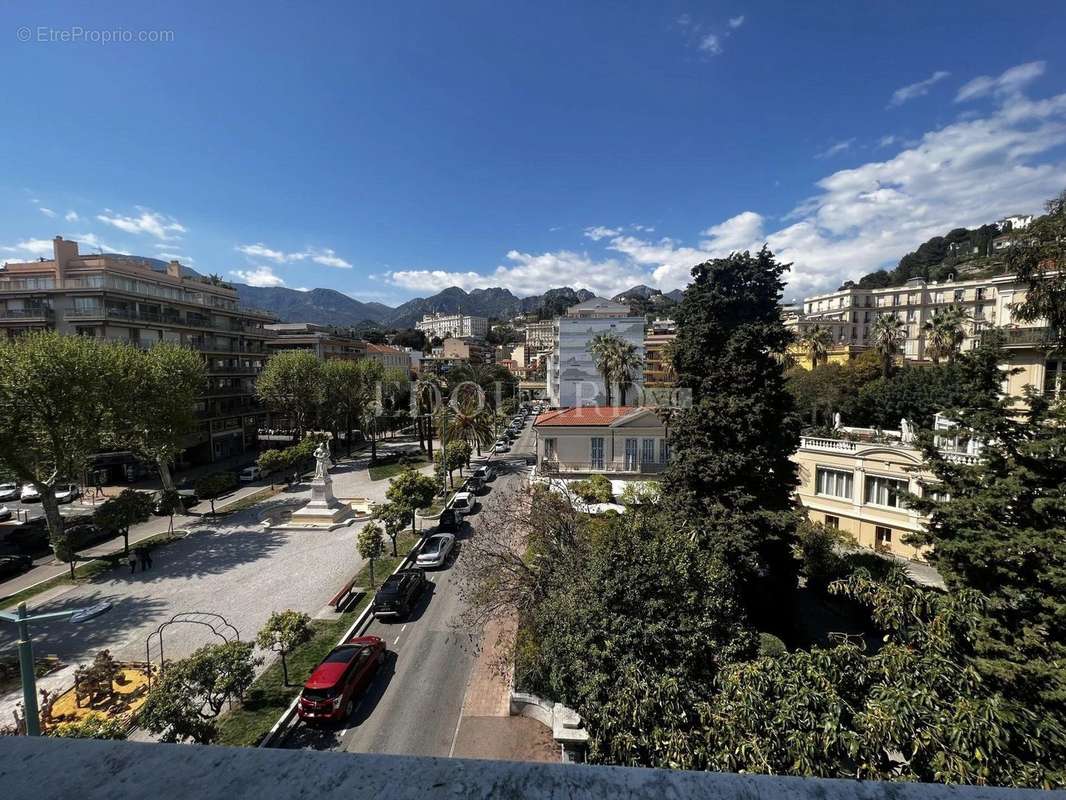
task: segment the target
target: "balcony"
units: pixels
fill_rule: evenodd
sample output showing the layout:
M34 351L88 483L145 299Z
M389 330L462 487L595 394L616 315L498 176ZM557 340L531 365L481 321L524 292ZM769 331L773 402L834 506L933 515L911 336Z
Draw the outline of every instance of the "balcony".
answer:
M988 337L996 333L1002 333L1005 337L1004 342L1006 347L1052 347L1055 341L1051 327L1033 327L1031 328L1002 328L981 332L982 337Z
M9 322L51 322L54 318L55 314L53 309L49 307L36 307L27 309L0 309L0 321Z
M914 445L903 443L898 437L898 431L897 436L885 435L865 441L838 438L801 436L800 449L840 454L852 454L859 455L862 451L872 447L883 448L896 448L914 451ZM946 460L955 463L971 465L977 463L980 459L979 455L941 447L940 451Z
M542 471L560 474L592 474L596 473L620 475L657 475L665 471L668 465L655 461L642 463L629 461L614 461L590 462L560 461L556 459L542 459L539 466Z

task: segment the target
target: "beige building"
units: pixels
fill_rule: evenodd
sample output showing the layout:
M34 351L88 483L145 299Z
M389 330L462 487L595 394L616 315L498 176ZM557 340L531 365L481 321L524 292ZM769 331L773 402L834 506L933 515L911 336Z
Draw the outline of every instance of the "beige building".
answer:
M1061 391L1063 363L1059 357L1049 357L1044 346L1050 332L1045 322L1021 323L1014 318L1014 307L1024 301L1025 289L1012 275L986 278L956 281L930 282L920 278L913 279L903 286L878 289L851 288L806 298L799 308L783 308L785 324L798 335L815 324L827 328L834 338L829 361L843 361L873 346L873 326L879 316L894 315L905 323L907 332L902 355L907 361L930 364L931 360L924 327L937 311L954 305L961 308L967 319L961 351L974 349L983 335L994 328L1001 328L1007 336L1007 345L1012 357L1011 366L1022 368L1004 388L1011 395L1020 396L1025 385L1030 384L1038 390Z
M489 327L487 318L456 313L452 314L445 313L424 315L423 319L416 323L416 329L424 332L428 338L465 338L470 337L483 338L487 335Z
M616 478L636 478L660 474L666 468L670 455L664 425L652 409L637 407L590 407L569 408L540 414L532 425L536 435L537 471L543 474L578 476L600 473Z
M269 354L268 344L274 334L265 327L274 320L269 313L239 307L235 288L200 277L183 276L181 265L115 254L80 254L77 242L56 237L53 242L53 258L23 263L7 263L0 270L0 335L15 336L27 330L49 329L147 348L157 342L170 342L202 352L207 367L208 388L196 407L200 430L189 439L184 459L193 462L206 462L235 455L256 446L258 428L265 424L266 414L254 396L254 381Z
M554 345L554 322L549 320L527 323L525 327L525 343L531 354L537 352L550 351Z
M924 470L921 452L908 441L910 437L906 431L882 431L879 436L872 430L843 428L839 437L804 437L792 460L798 465L800 484L795 493L811 521L838 528L852 535L861 547L881 550L910 559L923 559L923 551L902 541L909 534L919 532L926 519L905 505L904 494L908 492L921 497L924 491L921 484L933 481L932 475ZM980 457L980 446L975 442L959 442L949 422L938 419L936 427L943 432L938 435L937 443L948 460L963 463L975 463Z
M264 326L275 334L275 338L267 342L271 352L290 350L303 350L311 352L320 360L354 360L365 357L367 343L360 339L331 330L328 326L311 323L277 323Z
M404 349L389 345L382 345L371 343L365 343L365 354L367 358L378 361L386 368L396 368L405 370L409 373L412 367L410 354Z

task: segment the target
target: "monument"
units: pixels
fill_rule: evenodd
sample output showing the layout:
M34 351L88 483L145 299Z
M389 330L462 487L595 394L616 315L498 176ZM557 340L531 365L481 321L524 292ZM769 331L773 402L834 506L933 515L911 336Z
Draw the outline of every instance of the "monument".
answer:
M292 514L289 524L328 528L340 522L351 514L352 508L338 500L333 494L332 480L328 472L331 462L328 442L321 442L314 452L316 463L315 475L311 483L311 500Z

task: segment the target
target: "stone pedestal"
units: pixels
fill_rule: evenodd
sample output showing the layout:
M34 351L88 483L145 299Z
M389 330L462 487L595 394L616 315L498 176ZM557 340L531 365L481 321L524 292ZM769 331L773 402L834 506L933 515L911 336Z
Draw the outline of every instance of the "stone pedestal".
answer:
M344 519L351 514L351 508L343 504L333 495L332 480L327 470L330 463L328 449L321 445L315 454L317 461L315 476L311 483L311 501L293 513L289 524L300 525L315 525L327 527Z

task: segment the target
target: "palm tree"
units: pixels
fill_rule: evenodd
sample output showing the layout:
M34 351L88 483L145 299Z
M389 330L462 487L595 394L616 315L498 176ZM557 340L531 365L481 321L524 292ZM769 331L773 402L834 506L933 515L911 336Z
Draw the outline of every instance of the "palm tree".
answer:
M903 322L895 314L881 315L876 321L873 327L873 337L875 345L875 350L881 358L882 366L882 377L887 378L891 375L895 356L899 351L906 338L907 330Z
M615 377L619 390L619 405L624 406L626 402L626 390L633 385L635 379L644 366L644 359L638 352L636 346L630 342L618 338L615 347Z
M452 408L449 421L452 433L455 437L468 443L476 449L477 455L481 456L481 446L490 444L494 438L494 413L488 405L480 401L476 393L472 390L457 400Z
M606 398L606 405L612 405L612 394L611 389L617 375L617 363L618 349L617 344L620 340L614 333L604 332L593 337L588 347L589 351L593 358L594 363L604 382Z
M934 365L938 365L941 357L946 357L950 366L954 362L965 335L963 324L966 316L958 306L950 306L936 312L931 320L926 321L923 327L927 334L927 339L930 352Z
M807 351L811 360L812 369L816 368L819 363L824 363L828 358L828 353L833 341L831 329L815 324L803 332L799 339L800 343Z

